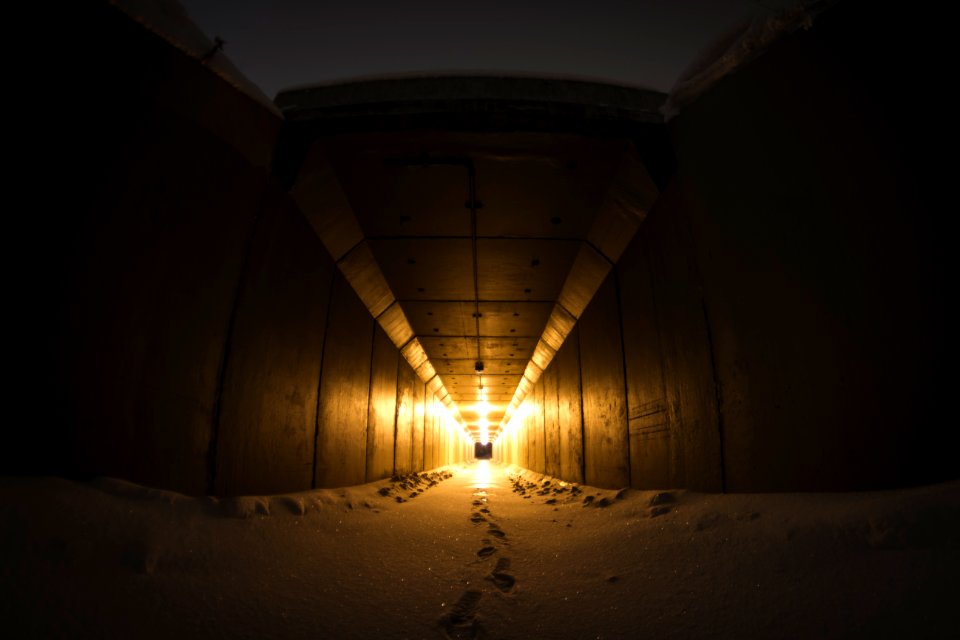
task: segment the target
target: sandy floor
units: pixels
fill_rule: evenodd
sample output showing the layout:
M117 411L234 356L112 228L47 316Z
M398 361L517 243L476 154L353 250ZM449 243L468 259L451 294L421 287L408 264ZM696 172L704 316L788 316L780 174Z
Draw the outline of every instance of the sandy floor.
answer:
M610 491L571 485L487 463L477 463L411 478L283 496L222 500L189 498L111 480L80 484L58 479L0 479L0 617L13 637L612 638L960 638L960 483L878 493L713 495L678 491Z

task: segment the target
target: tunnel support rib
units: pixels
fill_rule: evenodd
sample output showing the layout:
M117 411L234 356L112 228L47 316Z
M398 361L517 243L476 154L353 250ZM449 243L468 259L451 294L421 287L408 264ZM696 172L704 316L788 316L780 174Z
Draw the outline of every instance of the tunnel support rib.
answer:
M317 382L317 394L315 416L315 426L313 442L313 448L311 478L311 488L316 489L316 479L320 430L321 402L321 387L323 378L328 332L325 332L323 342L321 349L320 364ZM336 276L336 270L331 273L325 323L325 327L329 328L330 320L330 312L333 302L334 284Z
M224 388L226 380L241 297L247 277L253 245L268 195L269 183L265 181L244 247L242 260L233 296L230 314L227 325L212 411L211 428L207 457L207 493L211 495L216 493L219 438Z
M722 493L726 493L726 476L725 463L724 440L725 435L724 430L723 398L722 383L718 370L712 329L705 299L701 298L701 302L708 349L714 386L716 409L716 417L719 445L719 467Z

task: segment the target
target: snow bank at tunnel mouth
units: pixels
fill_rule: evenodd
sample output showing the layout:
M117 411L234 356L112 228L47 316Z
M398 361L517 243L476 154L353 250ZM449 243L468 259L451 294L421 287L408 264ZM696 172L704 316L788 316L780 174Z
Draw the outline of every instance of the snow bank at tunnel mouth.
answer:
M564 511L572 509L577 513L608 511L615 522L636 523L653 518L665 525L694 533L708 530L733 531L747 525L785 542L825 535L863 549L960 549L960 481L903 489L865 492L716 494L677 490L606 489L565 481L515 466L501 467L516 494L534 508ZM56 477L4 478L0 488L33 495L57 496L67 504L87 505L120 499L141 505L141 511L159 519L174 516L238 519L291 518L405 509L395 499L403 482L411 486L416 475L420 480L417 486L432 487L456 475L473 473L474 464L460 464L359 485L266 496L194 497L106 477L83 483ZM464 503L472 499L472 491L464 491Z
M522 498L556 507L561 505L578 504L584 507L607 508L630 497L629 501L633 506L632 514L655 517L667 514L688 492L684 490L641 490L625 487L617 489L601 488L574 482L570 482L511 464L506 470L514 491ZM646 513L641 512L644 506L648 509Z
M409 500L391 487L416 488L418 495L465 469L466 465L450 465L425 471L417 472L347 487L314 489L305 491L267 495L232 496L221 497L213 496L194 497L171 491L149 487L114 477L100 477L90 482L89 487L120 498L150 503L167 505L177 511L202 513L211 516L242 518L273 516L303 516L309 513L333 510L380 509L387 505L377 498L392 497L394 502L405 502ZM72 482L59 478L46 478L51 482ZM81 488L86 483L72 483Z
M214 517L241 518L299 516L328 511L377 510L410 501L447 479L460 474L475 474L482 462L473 461L383 479L360 485L267 495L225 496L189 496L177 492L149 487L118 478L102 477L89 482L89 487L113 496L142 503L162 504L176 512L199 514ZM469 481L467 487L473 490L491 490L511 488L523 498L536 498L548 505L581 504L585 507L608 507L628 495L653 506L655 496L671 496L665 502L675 502L685 491L642 491L625 489L613 490L572 483L516 466L497 465L484 479ZM71 482L58 478L48 478L50 482ZM505 482L496 479L500 472L504 474ZM658 516L670 509L661 507ZM75 483L77 488L85 487L85 483Z
M211 499L189 497L110 479L79 483L57 478L5 478L0 481L0 502L9 513L9 566L22 567L21 579L53 590L76 583L99 600L123 607L102 610L67 609L115 631L120 608L148 620L161 602L164 619L151 620L189 633L190 622L222 624L235 635L296 635L302 622L317 637L435 637L426 631L464 592L483 591L475 616L496 638L541 637L534 628L565 630L549 637L590 637L588 625L604 625L604 637L629 637L638 613L649 614L658 638L676 636L677 625L694 624L690 637L767 637L778 634L744 633L739 623L759 616L779 626L785 616L817 616L824 597L843 603L848 626L873 619L878 596L906 606L918 592L937 601L933 623L919 617L910 620L915 635L930 637L933 625L949 619L949 590L926 587L931 576L949 587L960 545L960 482L895 491L855 493L733 494L605 489L565 483L568 494L577 486L581 493L567 504L548 505L538 492L561 481L515 467L495 469L535 488L528 500L506 489L491 496L490 508L508 543L481 543L487 524L468 520L473 493L467 486L473 466L456 466L450 483L440 482L437 499L397 505L376 490L401 483L401 477L340 489L326 489L290 495L317 498L324 507L294 517L272 496L249 497L267 501L272 516L230 517ZM19 591L23 611L50 618L42 598L28 598ZM483 576L508 573L496 566L502 557L510 557L509 585L492 583ZM509 630L495 625L517 605L525 612ZM581 504L589 496L612 499L606 507ZM137 603L135 589L148 584L149 597ZM358 506L362 500L384 507L381 514ZM62 574L66 581L47 581L51 566ZM379 621L401 632L375 634ZM664 579L683 586L684 592L663 589ZM670 512L653 517L650 508L669 505ZM202 598L223 592L224 605ZM710 635L720 620L730 632ZM366 606L378 616L356 617ZM250 607L251 597L263 598L262 606ZM604 612L594 619L583 612ZM290 603L300 603L288 617Z

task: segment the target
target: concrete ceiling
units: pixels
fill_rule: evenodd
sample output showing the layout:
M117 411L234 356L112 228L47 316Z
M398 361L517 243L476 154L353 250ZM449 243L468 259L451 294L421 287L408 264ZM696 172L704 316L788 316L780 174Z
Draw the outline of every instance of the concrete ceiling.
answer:
M371 130L355 125L297 134L301 156L290 190L349 281L413 367L473 435L479 438L480 400L486 398L492 439L547 365L640 224L658 192L630 135L594 135L579 131L538 131L443 125L435 129L401 123L385 131L382 117ZM295 123L310 92L303 90L278 97L278 103ZM477 105L473 98L469 104L443 101L444 115L459 115ZM509 111L518 105L515 98L506 97L494 108ZM353 113L369 112L370 104L353 107ZM316 124L316 114L298 121ZM391 100L383 95L377 109Z

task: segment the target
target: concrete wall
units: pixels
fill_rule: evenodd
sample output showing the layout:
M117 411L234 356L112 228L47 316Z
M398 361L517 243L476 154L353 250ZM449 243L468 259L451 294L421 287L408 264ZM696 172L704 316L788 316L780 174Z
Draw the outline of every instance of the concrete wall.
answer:
M401 360L399 351L392 343L380 326L376 324L371 363L371 371L367 433L367 454L366 475L368 481L393 475L396 459L396 447L398 422L397 401L399 390L398 372Z
M617 279L620 289L629 427L631 482L636 486L682 486L710 490L722 489L720 417L717 410L712 354L699 269L694 251L687 211L687 203L675 185L670 185L661 196L655 209L617 266Z
M561 473L561 444L558 389L559 375L556 368L550 368L544 374L542 378L544 421L544 443L545 473L552 476L559 477Z
M317 486L360 484L366 481L368 411L369 407L372 348L375 323L360 299L354 295L351 287L338 271L334 280L334 302L330 305L327 338L323 355L324 374L320 381L320 405L318 422L325 427L318 430L315 482Z
M576 482L584 482L583 434L582 403L579 349L579 329L575 327L564 344L562 345L548 370L549 375L556 373L558 393L558 406L557 411L559 427L559 477L566 478Z
M30 95L30 117L23 120L30 139L23 156L23 172L37 183L21 182L18 187L35 203L15 216L6 232L15 240L5 258L17 284L7 292L15 326L8 353L17 379L7 391L31 417L29 424L10 425L0 459L1 468L16 473L108 474L163 485L200 493L207 489L226 338L253 229L268 188L270 155L280 124L276 116L106 3L92 7L86 4L81 21L67 8L57 19L76 31L56 45L70 54L58 57L53 75L41 77L48 91Z
M671 123L678 168L634 240L579 322L579 336L571 337L528 397L521 417L495 449L499 458L540 470L513 445L530 438L528 414L552 416L551 370L560 372L560 421L573 421L573 430L561 428L560 477L578 481L576 421L581 419L585 481L603 486L686 487L704 490L757 491L884 488L956 478L960 472L948 443L954 339L945 319L948 264L945 184L933 159L943 119L907 117L890 91L889 79L894 72L936 79L923 53L890 50L883 35L900 29L901 14L871 11L866 25L852 3L838 3L811 28L786 37L763 55L719 82ZM562 374L579 370L582 394ZM582 417L570 396L582 399Z
M402 365L406 363L400 359L398 363L398 377L396 403L396 435L394 455L394 466L396 473L403 474L422 469L422 443L417 457L417 441L416 434L420 433L422 442L422 427L423 413L422 408L424 387L411 367ZM420 423L416 424L418 418Z
M682 115L674 130L681 178L677 187L685 193L713 345L727 488L731 490L896 486L956 477L960 468L946 448L953 338L946 321L948 233L943 211L948 199L932 159L938 156L941 123L932 104L922 117L908 116L890 96L890 78L903 72L934 81L937 60L928 58L923 46L911 52L892 52L884 34L911 29L895 12L881 11L867 19L846 2L823 15L813 30L793 35L745 70L728 78ZM734 163L725 160L721 149L735 145L743 151Z
M627 412L625 392L623 352L619 318L619 308L614 278L610 275L596 293L593 302L580 318L580 369L582 384L582 403L584 430L584 466L586 483L598 486L626 486L630 480L629 453L627 437ZM544 386L542 380L538 387Z
M913 77L918 86L934 86L940 77L922 49L890 48L886 34L904 28L902 13L838 2L808 30L799 30L717 84L670 123L678 167L638 233L494 450L499 458L568 479L603 485L745 491L894 487L958 477L951 446L953 328L947 324L949 178L939 160L944 123L953 121L942 105L929 99L922 117L904 112L902 94L890 91L890 77ZM175 47L105 3L84 8L57 74L61 96L73 96L67 118L44 93L34 97L38 157L24 156L41 182L17 185L32 205L10 217L7 273L10 277L10 396L29 422L8 426L0 460L4 473L104 474L189 493L260 493L347 484L447 464L471 455L435 396L414 376L335 268L269 169L281 118Z
M14 230L23 241L14 257L23 265L38 265L16 290L16 307L22 315L11 360L20 381L11 394L34 416L29 424L10 429L0 459L2 473L56 473L82 478L106 474L185 493L250 494L304 490L316 486L343 486L424 468L423 425L425 388L345 281L296 205L270 175L271 154L282 122L278 116L152 32L106 4L82 12L90 29L78 29L74 58L65 61L67 79L83 76L88 83L66 122L50 120L51 138L58 141L59 184L47 191L44 215L22 216ZM443 448L430 450L430 467L467 458L453 432L445 428Z
M284 491L292 487L310 486L313 480L314 442L316 435L318 388L334 268L331 260L318 250L317 242L306 222L282 191L274 190L261 210L245 270L229 340L216 439L215 491L220 494Z

